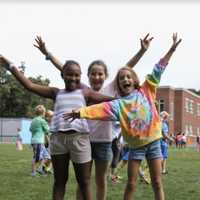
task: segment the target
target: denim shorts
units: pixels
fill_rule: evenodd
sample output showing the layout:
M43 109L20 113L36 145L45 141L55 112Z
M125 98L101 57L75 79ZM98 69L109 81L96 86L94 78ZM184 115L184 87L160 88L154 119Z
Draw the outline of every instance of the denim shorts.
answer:
M163 159L167 159L168 157L168 145L163 143L162 141L161 143L161 150Z
M38 144L31 144L33 149L33 160L36 162L40 161L42 158L41 158L42 144L36 143Z
M161 148L160 141L161 140L157 140L153 142L137 149L130 148L129 156L129 160L144 160L146 158L148 160L156 159L161 158L162 158Z
M92 155L92 159L97 160L101 160L108 161L112 160L112 143L110 142L91 142Z

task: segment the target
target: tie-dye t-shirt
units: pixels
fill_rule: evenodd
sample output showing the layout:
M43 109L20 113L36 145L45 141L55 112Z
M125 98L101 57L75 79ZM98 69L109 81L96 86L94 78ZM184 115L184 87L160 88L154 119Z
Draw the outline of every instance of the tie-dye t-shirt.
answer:
M94 105L88 107L84 107L80 109L80 117L83 118L99 120L106 120L119 121L121 127L122 133L124 140L128 143L130 147L134 148L138 148L150 143L161 138L162 137L161 130L161 123L160 118L157 112L155 104L156 92L156 88L159 84L161 76L167 64L161 59L159 63L154 66L152 73L147 75L146 79L139 89L135 90L129 95L115 100Z

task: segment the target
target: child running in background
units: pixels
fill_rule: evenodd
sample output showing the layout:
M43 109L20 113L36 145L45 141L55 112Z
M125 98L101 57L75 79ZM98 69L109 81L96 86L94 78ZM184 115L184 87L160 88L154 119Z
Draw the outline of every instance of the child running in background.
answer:
M46 108L42 105L38 105L37 107L36 105L35 112L36 116L32 121L30 126L30 130L32 134L31 140L31 144L33 148L32 170L32 171L31 175L34 176L36 175L36 171L40 173L41 174L43 174L43 170L42 167L45 161L43 154L44 154L45 148L44 144L45 142L45 135L48 135L49 131L49 127L47 123L44 118L45 116Z
M115 126L114 122L104 122L100 121L88 120L88 123L90 131L90 137L92 152L92 158L94 162L95 166L95 171L96 193L96 200L105 200L107 191L107 174L110 164L112 157L112 147L111 149L112 144L113 136L116 132L120 132L116 128L114 132L113 126ZM115 80L103 88L104 83L108 76L108 70L106 64L101 60L95 60L89 65L87 74L88 76L90 85L93 90L109 96L118 97L119 95L118 91L116 88ZM44 42L41 37L38 36L35 40L37 44L33 45L40 50L46 57L46 59L50 60L58 70L62 71L64 65L48 51ZM133 58L131 58L127 64L128 67L134 67L135 65L140 59L149 47L150 43L153 39L151 36L150 39L148 34L142 39L140 39L141 47L140 49ZM78 190L77 195L77 199L81 199L80 193Z
M76 61L70 60L65 63L62 69L62 74L61 74L65 84L65 88L63 89L36 84L27 78L9 60L2 56L0 56L0 65L9 70L25 88L41 96L55 100L54 110L54 114L52 119L50 132L52 133L50 139L50 149L54 173L53 200L63 200L65 192L66 184L68 180L69 165L69 161L72 161L77 181L81 191L84 200L91 200L92 196L90 187L91 165L91 150L89 138L89 132L88 125L86 120L76 120L72 123L63 119L63 113L86 106L86 103L98 103L109 100L113 100L115 98L102 95L87 88L82 88L80 83L81 73L80 65Z
M177 40L177 34L173 34L173 43L166 55L155 65L151 74L147 75L145 82L140 86L138 78L135 72L129 68L125 67L119 70L117 77L117 85L120 93L123 98L108 102L82 108L79 110L75 110L70 113L66 113L62 116L67 120L70 118L74 119L78 118L82 118L100 120L107 120L120 121L120 123L124 140L128 143L130 148L128 166L128 179L124 195L124 200L128 200L133 199L133 194L136 188L136 182L141 161L146 157L149 166L152 184L156 200L164 200L164 193L161 176L161 157L160 138L162 137L161 130L161 122L155 106L156 88L160 81L161 76L172 55L179 44L182 40Z

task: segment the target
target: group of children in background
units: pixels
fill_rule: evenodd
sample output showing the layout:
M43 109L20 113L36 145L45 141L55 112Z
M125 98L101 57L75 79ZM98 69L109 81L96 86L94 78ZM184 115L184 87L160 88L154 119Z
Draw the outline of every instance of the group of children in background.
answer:
M47 51L45 44L40 37L36 38L36 46L61 72L61 76L65 84L65 89L59 89L55 87L44 86L33 83L20 72L14 64L4 57L0 55L0 61L1 65L10 71L21 83L25 88L41 96L54 100L54 112L51 122L50 131L48 125L42 117L45 117L41 107L37 117L33 121L31 127L32 132L38 128L43 130L44 134L40 139L32 138L34 152L33 165L33 170L35 170L35 164L40 161L37 151L37 149L43 148L44 140L44 136L47 132L51 132L50 139L50 149L51 157L54 173L53 200L60 200L64 199L65 191L69 174L69 161L72 161L78 186L76 199L93 200L90 184L91 172L93 161L95 165L96 199L101 200L106 199L107 188L106 183L108 170L112 156L113 123L119 123L117 130L121 132L123 139L127 144L129 149L128 164L128 169L127 173L128 177L123 199L128 200L133 198L136 187L136 182L142 160L146 158L148 165L155 198L158 200L164 200L164 192L161 175L162 170L161 165L162 159L160 143L160 139L162 138L161 121L155 105L156 89L160 82L161 76L165 69L172 55L181 41L177 39L177 34L173 34L173 41L169 50L154 67L152 73L147 75L143 84L140 84L138 77L132 68L139 60L148 48L153 38L148 38L149 34L141 40L141 48L137 54L122 68L118 72L114 81L103 88L103 84L108 75L107 68L104 62L99 60L92 62L88 69L88 76L91 89L80 82L81 70L80 66L77 62L72 60L66 61L64 65L57 60L52 54ZM37 124L41 124L40 128Z

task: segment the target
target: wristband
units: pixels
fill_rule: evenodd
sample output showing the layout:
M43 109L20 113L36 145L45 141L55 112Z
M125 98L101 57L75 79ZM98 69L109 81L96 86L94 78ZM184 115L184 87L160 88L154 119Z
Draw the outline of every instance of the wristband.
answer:
M46 60L50 60L52 56L52 55L49 51L45 57Z

